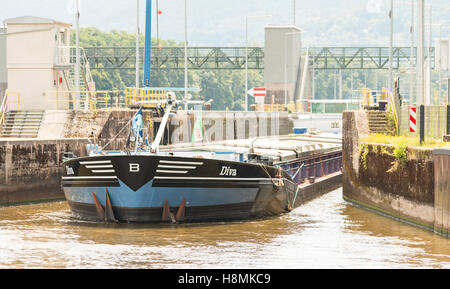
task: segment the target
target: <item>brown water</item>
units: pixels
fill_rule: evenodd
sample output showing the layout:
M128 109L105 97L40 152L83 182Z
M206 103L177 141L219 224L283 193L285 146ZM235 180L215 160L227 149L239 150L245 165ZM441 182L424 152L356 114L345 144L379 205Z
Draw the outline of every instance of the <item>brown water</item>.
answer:
M446 268L450 268L450 240L418 228L413 227L356 207L342 200L342 190L339 189L298 208L289 214L269 219L254 221L226 223L172 225L151 225L103 224L83 221L73 218L66 202L60 202L0 208L0 268L221 268Z

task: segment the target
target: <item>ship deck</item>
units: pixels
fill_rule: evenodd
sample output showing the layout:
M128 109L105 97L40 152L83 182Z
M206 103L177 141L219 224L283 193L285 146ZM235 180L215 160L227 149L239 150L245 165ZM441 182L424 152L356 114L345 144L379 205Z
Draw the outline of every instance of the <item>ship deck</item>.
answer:
M212 142L208 142L191 144L182 144L163 146L160 147L161 151L176 151L181 152L196 151L227 152L242 153L242 154L251 152L256 155L266 158L270 158L274 164L278 163L321 155L333 152L340 152L342 148L342 140L341 135L331 133L307 134L292 134L283 136L269 137L261 137L249 139L232 140Z

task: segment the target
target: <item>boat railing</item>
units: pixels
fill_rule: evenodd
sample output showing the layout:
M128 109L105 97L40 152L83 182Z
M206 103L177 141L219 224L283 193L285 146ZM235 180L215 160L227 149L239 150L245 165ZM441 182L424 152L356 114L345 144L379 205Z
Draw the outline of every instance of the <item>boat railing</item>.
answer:
M396 105L393 93L391 92L389 92L388 99L389 102L388 103L389 111L392 113L394 121L395 129L395 133L397 137L399 134L399 118L397 109L399 106L400 105Z
M332 153L325 154L321 156L301 160L301 161L291 164L286 167L286 165L283 165L285 169L293 179L299 183L308 178L313 177L321 177L341 170L342 158L341 152L330 152Z

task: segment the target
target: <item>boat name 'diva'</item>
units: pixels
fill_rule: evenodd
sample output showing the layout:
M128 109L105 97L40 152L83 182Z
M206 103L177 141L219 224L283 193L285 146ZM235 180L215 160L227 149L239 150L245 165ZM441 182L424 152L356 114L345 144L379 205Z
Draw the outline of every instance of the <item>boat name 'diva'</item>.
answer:
M236 176L237 174L237 170L235 169L231 169L230 167L226 166L222 166L222 169L219 175L224 176Z

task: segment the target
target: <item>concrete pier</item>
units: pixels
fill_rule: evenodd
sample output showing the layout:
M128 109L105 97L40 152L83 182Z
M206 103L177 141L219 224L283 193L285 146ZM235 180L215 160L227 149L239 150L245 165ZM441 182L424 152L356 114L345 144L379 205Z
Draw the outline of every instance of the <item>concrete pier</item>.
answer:
M450 193L448 168L450 156L450 150L421 147L410 147L404 148L404 154L395 156L394 151L398 146L364 142L360 141L368 136L368 127L365 113L361 111L345 111L343 115L343 196L345 200L390 217L434 232L448 238L450 213L448 197Z
M294 125L287 112L248 112L202 111L202 121L205 138L201 142L208 143L214 141L245 139L257 137L284 135L292 133ZM115 138L107 149L116 149L123 148L129 133L128 129L121 130L132 118L137 110L127 109L116 109L112 110L101 110L95 113L91 112L75 111L68 112L63 123L54 119L56 115L60 119L64 118L52 110L53 122L52 130L62 131L60 137L67 138L88 138L93 133L103 145ZM180 111L170 119L168 129L166 133L166 141L171 144L190 143L195 120L195 111ZM150 110L143 110L144 127L150 127L149 135L151 136L156 133L157 126L162 117L153 116ZM44 135L42 128L38 135ZM58 123L61 127L56 127Z
M439 149L434 151L434 165L435 175L434 184L435 192L434 201L435 205L434 216L435 221L434 224L434 232L447 237L450 237L450 200L449 196L450 192L450 180L449 176L450 160L450 150Z
M10 205L40 201L39 202L58 199L65 199L60 186L60 180L62 171L61 164L63 160L64 152L72 152L78 156L85 156L85 145L89 142L85 139L70 139L48 140L24 139L0 140L0 205Z

